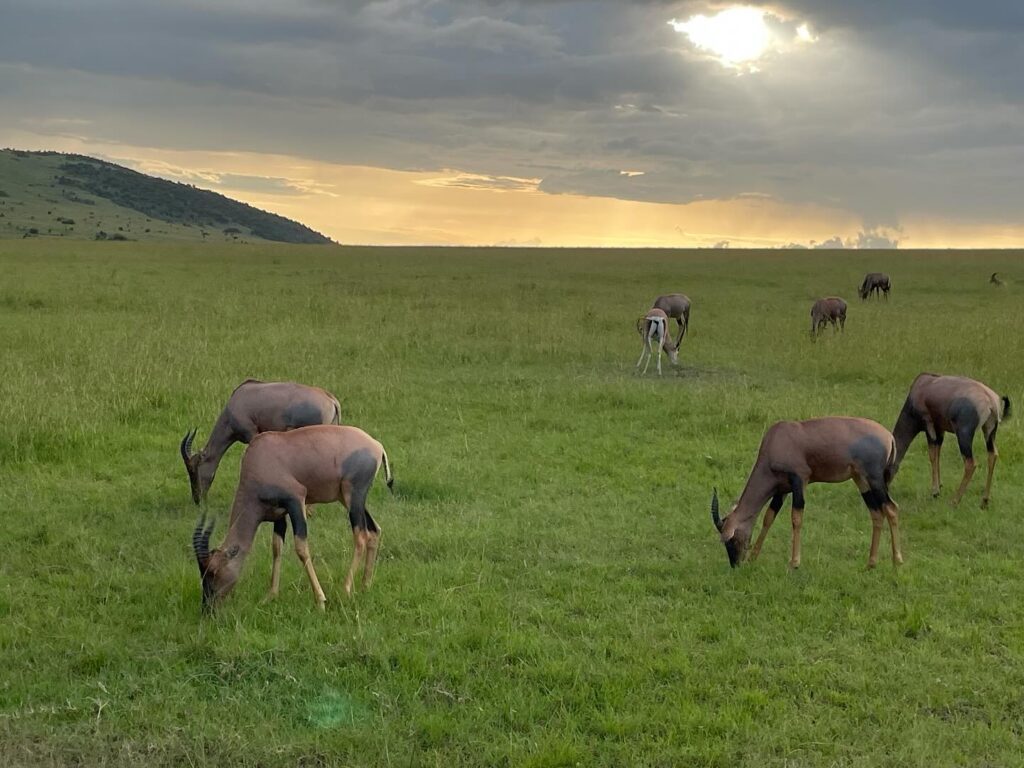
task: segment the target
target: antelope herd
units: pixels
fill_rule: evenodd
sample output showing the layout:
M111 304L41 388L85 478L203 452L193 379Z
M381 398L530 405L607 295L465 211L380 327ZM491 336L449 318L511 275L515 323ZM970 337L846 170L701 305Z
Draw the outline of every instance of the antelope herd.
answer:
M248 378L232 392L201 451L191 452L196 430L187 431L179 446L195 504L203 506L222 457L235 441L247 445L222 545L210 550L214 522L208 522L205 507L193 531L192 543L201 578L203 610L213 609L235 586L261 523L273 523L270 599L279 592L281 558L287 527L291 524L295 553L305 569L317 606L323 610L326 598L314 568L307 540L308 505L340 501L348 511L354 551L343 589L350 596L360 567L363 589L371 587L382 530L367 509L367 497L381 467L389 490L394 486L391 464L382 444L358 428L342 425L339 399L325 390L292 382L263 382ZM766 536L788 496L792 496L792 539L790 567L799 568L805 492L809 484L854 481L873 522L867 567L875 567L883 526L889 524L893 565L903 563L899 534L899 509L889 489L916 434L925 432L932 471L932 495L941 493L939 462L944 433L954 434L964 463L964 475L951 503L960 503L976 468L971 444L980 428L989 458L981 506L988 506L997 455L995 439L1001 421L1011 416L1011 401L977 380L922 372L913 382L892 432L869 418L835 417L773 423L765 433L743 491L724 519L720 515L717 488L712 493L711 516L732 567L757 559ZM691 301L685 294L660 295L635 323L643 345L636 369L645 374L655 354L659 376L663 352L678 367L680 347L689 329ZM845 330L847 303L832 295L815 301L811 310L811 339L830 323L835 331ZM888 299L892 281L887 274L868 273L857 291L862 301L874 294ZM748 554L751 533L767 503L759 535ZM675 339L668 328L671 320L677 322Z

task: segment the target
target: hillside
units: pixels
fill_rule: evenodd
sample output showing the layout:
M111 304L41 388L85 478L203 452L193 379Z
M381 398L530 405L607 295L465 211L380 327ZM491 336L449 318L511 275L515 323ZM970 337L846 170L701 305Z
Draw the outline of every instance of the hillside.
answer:
M112 240L271 241L304 244L323 244L332 242L327 237L295 221L262 210L211 191L146 175L115 164L82 155L0 149L0 238L47 237Z

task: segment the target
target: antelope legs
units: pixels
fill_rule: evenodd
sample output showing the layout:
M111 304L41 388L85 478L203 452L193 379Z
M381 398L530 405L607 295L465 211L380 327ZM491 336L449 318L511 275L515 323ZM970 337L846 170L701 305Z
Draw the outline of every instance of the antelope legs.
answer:
M972 477L976 467L976 463L972 457L966 457L964 461L964 474L960 485L951 503L954 506L958 505L961 500ZM994 463L990 457L990 468L994 468Z
M784 496L781 494L776 494L772 499L768 509L766 510L760 533L749 556L750 561L756 560L760 553L762 546L767 534L783 504Z
M982 507L986 508L989 502L994 469L998 455L998 451L993 443L988 452L988 468L986 482L982 500Z
M270 589L265 600L272 600L278 595L280 582L281 559L287 525L286 518L282 517L274 522L274 529L272 539L272 559L271 582Z
M941 487L940 478L940 461L941 443L930 444L928 446L929 461L931 465L932 481L932 494L933 498L939 496Z
M791 512L792 530L792 544L790 568L794 569L799 568L801 559L801 532L803 513L803 508L797 508L794 500L794 505Z
M903 559L900 546L898 522L898 508L894 502L890 499L883 508L885 516L888 521L890 530L892 554L893 565L896 566L903 564Z
M369 589L372 583L376 558L378 553L381 531L379 527L372 518L367 510L365 514L367 522L367 528L366 551L363 578L363 586L364 590Z
M295 538L295 550L306 571L308 577L316 599L317 607L321 610L325 609L326 598L315 572L305 536L300 538L296 533Z

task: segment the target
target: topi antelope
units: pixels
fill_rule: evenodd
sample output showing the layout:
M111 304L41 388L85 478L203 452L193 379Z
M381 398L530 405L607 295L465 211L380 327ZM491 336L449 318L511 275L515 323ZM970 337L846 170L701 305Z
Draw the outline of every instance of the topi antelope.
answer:
M804 508L804 492L807 485L818 482L837 483L852 479L857 486L871 515L873 527L868 566L874 568L884 519L890 525L893 565L903 563L898 532L898 507L889 495L888 486L895 469L896 445L892 434L876 422L862 418L830 417L799 422L787 421L772 424L763 437L756 461L738 502L723 521L719 516L717 489L714 493L711 506L712 519L726 548L730 563L735 568L742 562L757 518L766 502L770 502L757 540L750 554L751 561L758 556L767 533L782 507L786 495L792 493L792 545L790 567L799 568L801 556L801 531Z
M880 292L887 300L891 287L891 282L889 276L883 273L868 273L864 278L861 285L858 290L858 294L861 299L865 300L873 293L877 296Z
M675 318L678 328L678 335L674 342L677 350L688 329L691 301L686 295L677 293L659 296L653 304L652 308L663 310L670 320ZM642 324L645 318L641 318L637 320L638 331L642 333Z
M997 272L993 272L990 278L990 284L997 286L1003 286L1004 284L1003 280L999 277Z
M350 595L359 565L363 563L363 588L371 586L381 530L366 508L366 500L378 470L383 465L387 486L393 488L393 478L387 454L381 444L357 427L320 424L285 432L268 432L255 436L242 458L239 483L231 510L229 529L220 547L211 551L208 545L214 522L205 527L205 512L193 531L193 547L202 580L203 608L209 611L234 588L260 523L273 521L271 585L268 598L276 597L279 589L281 553L289 520L292 526L295 550L307 573L318 607L323 609L326 599L312 564L307 541L307 505L340 500L349 512L355 550L343 588Z
M661 376L661 354L663 350L668 356L672 365L678 365L678 347L672 343L668 336L668 316L663 309L651 308L642 320L642 324L639 329L643 339L643 348L636 367L638 370L645 357L647 361L641 373L646 374L652 354L652 342L657 348L657 372Z
M189 477L193 500L197 505L204 500L214 479L220 460L234 442L250 443L257 434L274 431L285 431L300 427L324 424L339 424L340 406L334 395L322 389L291 382L263 382L248 378L234 390L215 424L206 444L199 453L191 454L191 448L197 430L187 432L180 444L180 453Z
M990 497L994 468L998 454L995 443L996 434L1001 420L1010 416L1011 405L1008 397L998 395L985 384L969 378L922 373L914 380L893 431L897 446L897 470L917 434L925 431L932 474L932 496L937 497L940 492L940 454L944 433L948 432L956 435L959 449L964 461L964 473L960 486L952 500L953 506L959 503L974 473L973 441L976 430L980 427L984 436L988 457L988 474L982 498L982 508L986 507Z
M843 299L836 297L825 297L817 300L811 308L811 327L810 332L812 340L823 330L826 324L831 323L834 331L845 329L847 305Z

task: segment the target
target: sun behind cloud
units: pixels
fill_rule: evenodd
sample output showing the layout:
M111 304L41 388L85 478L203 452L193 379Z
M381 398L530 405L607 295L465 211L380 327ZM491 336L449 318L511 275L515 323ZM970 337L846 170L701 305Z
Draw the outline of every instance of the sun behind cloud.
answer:
M765 56L770 50L782 48L791 41L810 43L817 41L806 22L795 27L789 35L781 36L782 28L791 25L777 24L782 20L761 8L746 6L733 6L710 16L699 14L682 21L674 19L668 22L675 30L686 35L695 47L709 53L725 66L750 71L758 71L754 63Z

